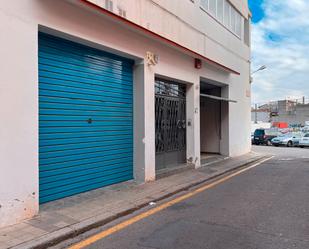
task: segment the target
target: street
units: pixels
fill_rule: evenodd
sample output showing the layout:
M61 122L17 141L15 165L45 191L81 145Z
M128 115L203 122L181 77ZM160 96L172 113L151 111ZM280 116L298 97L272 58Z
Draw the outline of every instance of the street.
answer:
M77 244L75 248L126 249L174 248L233 249L283 249L292 248L305 249L309 248L309 185L308 181L309 173L309 150L296 148L292 149L268 147L253 147L253 151L262 151L276 155L272 159L218 184L191 197L144 218L118 231L113 231L102 239L98 236L87 247ZM82 235L70 242L74 243L84 240L93 235L114 227L117 224L133 220L131 215L87 234ZM150 208L133 214L133 217L147 212ZM69 244L57 246L66 248ZM157 203L154 207L161 204Z
M309 85L308 81L309 61L308 24L309 0L184 0L65 0L28 0L24 1L2 1L0 12L1 53L0 61L1 69L0 112L3 118L0 127L0 249L289 249L295 248L309 249Z
M299 159L303 158L304 159L308 159L309 157L309 150L308 148L288 147L283 146L279 147L271 146L254 146L253 145L252 150L259 153L274 155L280 160L288 160L293 158L297 158Z

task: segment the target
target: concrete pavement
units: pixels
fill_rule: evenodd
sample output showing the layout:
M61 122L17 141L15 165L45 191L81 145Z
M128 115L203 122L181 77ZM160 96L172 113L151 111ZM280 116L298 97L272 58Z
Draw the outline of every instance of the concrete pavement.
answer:
M258 166L216 186L140 221L85 248L90 249L147 249L154 248L167 249L174 248L185 249L189 248L200 249L287 249L291 248L304 249L309 249L309 187L308 183L309 173L309 157L305 150L296 153L292 150L281 149L271 152L272 147L260 147L253 150L261 150L267 148L270 153L275 154L274 158ZM113 225L111 224L91 233L101 231ZM76 240L88 237L84 235ZM68 245L63 244L56 248ZM120 219L115 224L124 220Z
M264 155L253 153L240 157L226 160L209 165L198 170L190 169L174 175L163 178L151 183L143 184L138 184L134 182L128 182L89 192L46 204L40 207L40 214L36 217L14 226L0 229L0 249L9 248L45 248L50 245L69 238L74 237L89 230L103 225L125 215L129 214L146 206L151 202L161 200L177 193L182 192L193 186L200 184L212 178L236 169L245 165L261 159Z

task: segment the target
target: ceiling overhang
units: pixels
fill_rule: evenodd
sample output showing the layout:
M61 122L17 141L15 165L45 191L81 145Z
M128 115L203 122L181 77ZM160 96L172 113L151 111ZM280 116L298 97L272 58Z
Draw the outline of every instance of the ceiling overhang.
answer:
M200 94L201 97L203 97L212 99L226 102L237 103L237 101L235 100L230 99L222 97L214 96L215 95L204 94Z

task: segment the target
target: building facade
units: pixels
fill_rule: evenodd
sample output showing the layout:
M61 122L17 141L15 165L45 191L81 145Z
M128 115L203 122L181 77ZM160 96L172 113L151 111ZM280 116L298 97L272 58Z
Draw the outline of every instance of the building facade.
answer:
M309 103L305 100L308 99L304 97L300 99L294 99L273 101L258 107L252 108L251 113L251 121L256 122L256 121L267 122L282 122L286 123L292 127L296 127L305 126L309 119Z
M250 152L250 15L246 0L106 0L82 0L46 1L29 0L25 1L7 1L0 6L1 62L0 114L3 118L0 127L0 227L17 223L38 214L40 204L131 179L140 182L154 181L159 172L182 165L200 167L201 153L216 153L234 157Z
M272 117L272 121L275 122L285 122L289 124L291 126L304 126L307 124L305 123L309 121L309 104L306 104L305 100L305 98L303 102L292 101L290 100L282 100L278 101L278 109L274 114Z

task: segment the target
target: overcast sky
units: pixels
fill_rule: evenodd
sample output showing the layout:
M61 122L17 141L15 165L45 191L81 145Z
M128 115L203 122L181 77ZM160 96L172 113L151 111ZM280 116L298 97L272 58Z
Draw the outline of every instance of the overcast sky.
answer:
M289 98L301 98L303 95L309 97L309 0L249 0L250 7L253 15L252 34L252 71L262 65L266 65L267 69L254 74L254 81L252 85L252 102L259 103L271 100L275 100Z

